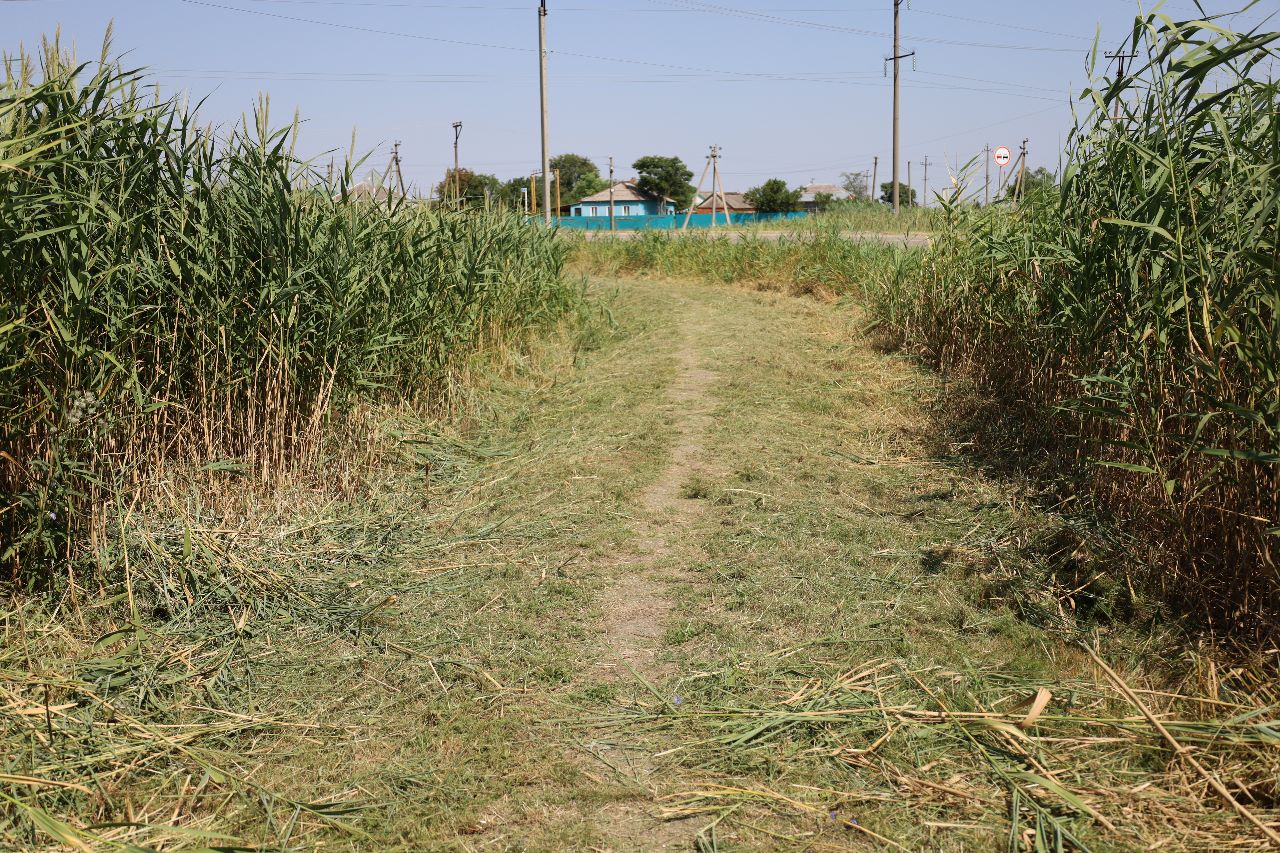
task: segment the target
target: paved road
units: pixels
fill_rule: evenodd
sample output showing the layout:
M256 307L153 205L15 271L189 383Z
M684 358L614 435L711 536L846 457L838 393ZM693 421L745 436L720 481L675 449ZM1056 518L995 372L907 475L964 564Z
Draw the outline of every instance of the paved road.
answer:
M776 240L784 238L803 238L811 232L788 230L759 231L698 229L687 232L665 232L669 233L683 233L691 237L702 236L718 239L727 239L737 242L748 236L766 240ZM847 231L841 234L848 239L858 241L878 242L916 247L927 247L930 243L930 235L925 233L915 233L909 234L878 232ZM623 240L634 239L646 231L636 230L611 232L607 231L586 231L569 233L582 233L589 239L618 239Z

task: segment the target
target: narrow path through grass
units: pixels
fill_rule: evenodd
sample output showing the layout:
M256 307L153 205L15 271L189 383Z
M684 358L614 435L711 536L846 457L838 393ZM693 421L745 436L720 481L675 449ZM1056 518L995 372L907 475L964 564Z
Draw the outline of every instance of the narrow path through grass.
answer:
M177 799L138 792L138 814L156 822L189 813L188 826L278 849L425 850L707 850L1264 849L1264 837L1212 793L1095 665L1083 644L1094 643L1168 729L1261 820L1277 821L1280 767L1274 688L1204 666L1141 614L1086 614L1087 590L1062 587L1044 567L1085 560L1064 519L1040 512L1021 494L938 448L926 416L935 380L904 359L871 346L856 311L776 294L679 282L595 282L617 325L571 363L534 357L478 393L470 422L421 445L434 470L430 495L410 476L351 506L325 509L355 542L376 541L378 558L346 565L341 580L361 614L344 630L260 626L242 641L253 664L250 710L279 724L243 740L241 753L225 760L263 792L250 803L214 798L219 780L188 780Z

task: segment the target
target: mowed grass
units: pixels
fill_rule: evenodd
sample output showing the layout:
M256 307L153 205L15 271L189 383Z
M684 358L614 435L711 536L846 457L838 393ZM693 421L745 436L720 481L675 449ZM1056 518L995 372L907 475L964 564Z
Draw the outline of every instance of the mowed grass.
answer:
M871 347L864 317L786 296L644 282L657 301L666 290L696 301L685 321L709 329L700 341L704 363L718 373L717 408L703 462L713 470L689 476L683 495L706 503L699 561L670 581L678 607L666 631L664 661L677 673L636 698L595 701L581 693L582 732L616 760L634 749L654 758L655 812L678 822L689 844L705 850L882 849L1223 849L1265 849L1266 838L1204 790L1098 667L1088 649L1097 648L1213 773L1241 782L1239 797L1270 818L1280 757L1274 680L1255 672L1218 673L1208 659L1195 656L1157 605L1108 584L1102 569L1122 551L1069 516L1046 511L1030 488L987 478L938 436L928 407L942 392L937 380L902 358Z
M546 697L573 678L589 644L602 581L586 569L627 536L626 503L663 457L668 436L651 398L660 395L671 372L668 317L650 311L620 330L601 312L516 351L473 364L467 395L454 419L423 420L411 412L382 412L377 464L363 470L354 496L342 500L304 482L266 497L243 493L235 477L203 500L238 512L211 520L184 503L155 509L147 529L177 571L190 563L210 572L227 567L272 581L260 598L162 614L157 602L139 602L137 618L117 596L83 603L78 610L45 598L12 601L4 614L0 666L5 778L15 782L0 829L0 847L37 848L52 845L131 850L213 845L232 848L465 849L471 836L497 830L533 845L547 831L555 836L540 849L562 849L593 831L584 817L562 825L547 814L618 794L578 773L563 747L542 730Z
M940 389L928 372L871 346L860 317L810 300L684 282L595 282L592 293L608 308L526 352L475 367L465 416L446 422L391 420L385 434L397 437L357 499L319 503L304 491L243 515L236 536L193 528L191 553L218 545L223 558L298 582L292 593L251 612L228 610L223 637L175 622L106 635L112 611L57 619L31 602L5 619L4 683L73 683L87 672L110 671L112 722L55 704L47 712L38 700L5 705L7 773L54 784L22 799L51 819L6 823L5 844L37 848L65 835L94 849L200 847L383 850L648 850L665 843L722 850L1054 848L1262 849L1258 836L1210 795L1096 669L1084 646L1095 643L1181 740L1255 812L1273 821L1277 762L1274 685L1185 654L1156 606L1089 581L1109 553L1014 485L988 480L932 437L928 407ZM663 630L658 659L672 674L656 681L599 675L609 655L601 625L638 533L636 498L668 463L681 416L668 399L681 339L712 373L712 425L681 494L706 508L673 553L695 559L658 568L674 609Z

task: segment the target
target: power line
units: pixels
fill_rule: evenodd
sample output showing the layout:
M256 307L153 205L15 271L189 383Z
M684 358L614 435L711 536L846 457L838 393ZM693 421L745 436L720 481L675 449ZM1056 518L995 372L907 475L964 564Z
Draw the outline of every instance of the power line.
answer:
M1007 22L993 21L962 16L925 9L916 8L912 11L924 14L988 26L992 26L1053 36L1088 41L1092 41L1091 37L1053 31L1013 24Z
M434 74L420 75L368 72L243 69L179 69L157 68L151 69L155 73L181 79L243 80L269 80L287 82L429 85L473 85L502 84L525 79L519 76ZM755 72L718 71L708 69L700 72L662 75L641 78L593 74L584 76L557 75L553 78L559 83L597 83L603 81L616 84L686 84L692 81L728 83L791 82L855 86L869 88L887 88L889 84L856 79L875 75L857 73L817 76L824 72L803 72L798 76L775 73L767 75ZM1012 90L918 82L903 84L908 89L963 92L1059 102L1061 98L1053 98ZM1027 87L1036 91L1053 91L1042 87ZM551 55L564 55L552 50Z
M891 37L888 33L819 22L789 18L768 14L735 9L697 0L666 0L671 3L679 3L702 11L750 20L757 20L789 26L843 33L878 39ZM1081 49L1043 46L976 42L928 36L916 36L915 41L944 45L972 47L993 50L1011 50L1078 53ZM649 0L656 3L663 0Z
M462 40L397 31L383 30L356 25L294 16L254 9L247 9L204 0L180 0L188 4L300 23L331 27L384 36L525 53L536 52L532 48ZM566 51L549 51L555 55L598 61L718 75L727 73L719 69L663 63L619 57ZM794 81L794 77L774 72L756 72L734 71L729 73L738 78L751 79ZM1037 98L1038 96L995 90L975 89L971 87L932 87L981 92L987 94L1005 94L1026 98ZM848 85L874 85L857 83L853 81L827 80L823 82L838 82Z

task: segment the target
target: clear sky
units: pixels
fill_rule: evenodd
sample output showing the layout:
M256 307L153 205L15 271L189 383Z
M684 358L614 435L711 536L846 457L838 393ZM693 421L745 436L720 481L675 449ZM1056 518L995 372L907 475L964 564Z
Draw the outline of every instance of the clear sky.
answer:
M314 154L348 147L353 127L373 166L384 167L392 141L400 140L406 179L428 188L452 162L453 121L462 121L462 165L505 178L528 173L539 165L536 0L0 0L0 49L11 52L55 31L85 59L95 58L108 22L115 23L115 47L132 65L150 67L166 90L205 97L204 120L225 126L253 107L259 92L269 92L275 120L286 124L297 107L305 122L300 150ZM549 0L551 151L587 154L602 167L614 155L620 178L631 176L630 163L644 154L675 154L700 173L709 144L721 145L726 189L743 190L776 176L796 185L869 169L878 154L880 182L889 179L891 88L883 60L891 52L892 0ZM904 63L903 152L920 187L922 159L929 157L931 186L988 144L1016 146L1029 137L1030 164L1054 167L1070 124L1070 97L1083 87L1087 55L1099 26L1106 50L1119 44L1139 7L1131 0L911 0L902 7L903 50L917 55ZM1162 7L1174 16L1194 16L1191 0L1177 0ZM1251 22L1280 10L1279 0L1267 0L1247 16ZM1205 0L1210 13L1237 9L1244 0Z

